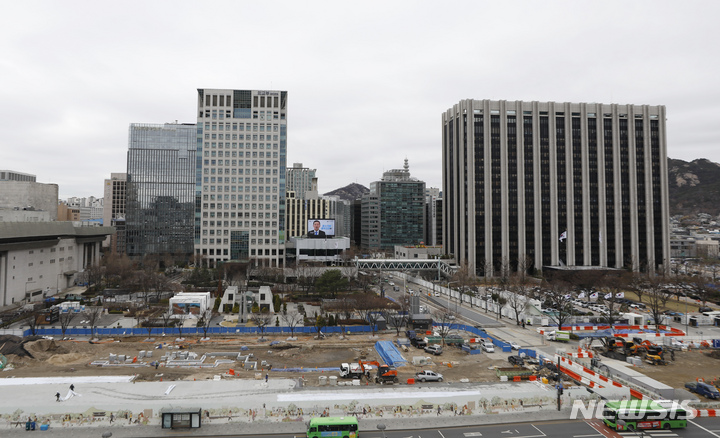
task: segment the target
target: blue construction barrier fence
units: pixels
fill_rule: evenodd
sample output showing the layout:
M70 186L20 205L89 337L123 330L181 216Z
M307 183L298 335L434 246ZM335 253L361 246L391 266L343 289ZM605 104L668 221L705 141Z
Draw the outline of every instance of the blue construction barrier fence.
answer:
M204 335L205 331L201 327L185 328L154 328L150 331L145 328L119 328L94 328L94 335L103 337L112 336L144 336L151 337L167 335L174 336L181 336ZM232 327L210 327L207 331L207 335L229 335L260 334L261 330L257 327L236 326ZM65 332L65 337L91 336L93 332L88 326L81 328L68 328ZM36 328L35 334L41 336L54 336L59 337L63 335L61 328ZM345 328L345 333L372 333L372 326L349 326ZM290 335L291 331L289 327L265 327L264 334L285 334ZM317 327L296 327L293 333L300 335L317 335ZM342 333L342 329L336 326L322 328L322 334L337 333ZM23 336L31 336L31 329L24 330Z

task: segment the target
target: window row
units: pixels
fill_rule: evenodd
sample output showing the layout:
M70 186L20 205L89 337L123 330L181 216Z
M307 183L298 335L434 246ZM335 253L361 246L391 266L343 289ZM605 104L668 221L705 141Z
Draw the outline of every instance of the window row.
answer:
M264 143L245 143L243 147L243 143L217 142L204 142L204 149L214 149L216 148L221 149L225 148L226 149L244 149L268 149L278 150L278 144Z
M207 140L211 139L214 140L218 139L221 140L235 140L272 141L278 141L278 135L276 134L272 135L256 134L251 135L249 134L246 136L242 134L226 134L204 133L204 139Z
M228 158L232 157L236 158L239 157L268 158L278 158L278 152L268 152L266 153L263 151L258 152L253 150L252 154L249 152L246 153L242 151L225 151L225 152L212 150L213 151L205 150L203 155L206 157L216 157L221 158L223 157Z
M276 123L272 124L252 123L242 124L244 123L216 123L204 122L204 131L237 131L244 132L242 131L253 132L278 132L279 125Z

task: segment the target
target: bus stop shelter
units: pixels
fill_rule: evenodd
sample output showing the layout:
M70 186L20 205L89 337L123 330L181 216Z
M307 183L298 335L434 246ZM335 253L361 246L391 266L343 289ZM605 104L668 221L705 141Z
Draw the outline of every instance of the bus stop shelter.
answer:
M163 429L192 429L201 427L201 408L163 408L160 413L161 415L161 424Z

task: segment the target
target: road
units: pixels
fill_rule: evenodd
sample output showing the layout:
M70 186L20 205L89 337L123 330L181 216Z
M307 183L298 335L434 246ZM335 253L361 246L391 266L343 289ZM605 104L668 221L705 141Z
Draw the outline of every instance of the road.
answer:
M498 425L483 425L415 430L360 430L360 438L471 438L475 437L490 438L632 438L720 438L720 418L703 418L691 420L686 429L660 430L651 430L639 432L616 432L603 425L599 420L572 420L526 423L509 423ZM299 435L280 434L276 435L263 435L264 438L295 438Z

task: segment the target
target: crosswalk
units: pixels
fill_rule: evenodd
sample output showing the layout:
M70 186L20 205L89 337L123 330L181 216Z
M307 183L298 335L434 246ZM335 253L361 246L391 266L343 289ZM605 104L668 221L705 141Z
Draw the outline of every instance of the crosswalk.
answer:
M677 433L671 430L657 430L654 429L650 430L626 431L621 431L615 432L620 436L624 438L656 438L675 437L679 436Z

